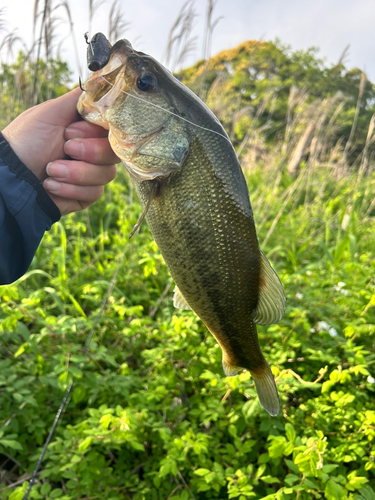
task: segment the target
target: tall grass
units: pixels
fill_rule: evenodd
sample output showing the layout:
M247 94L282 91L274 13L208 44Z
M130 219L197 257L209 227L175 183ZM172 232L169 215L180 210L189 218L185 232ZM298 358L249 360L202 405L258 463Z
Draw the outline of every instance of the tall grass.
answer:
M184 3L178 15L169 32L168 37L164 60L165 64L173 71L175 71L179 68L183 67L186 58L191 52L195 50L197 37L192 37L191 35L194 25L194 20L197 14L194 9L194 4L193 0L189 0Z
M3 8L0 12L0 59L2 74L0 81L1 88L0 113L2 126L6 125L20 113L29 107L67 91L71 84L71 74L67 67L63 70L64 74L62 78L62 69L56 62L61 61L60 55L61 49L67 38L64 34L62 38L57 29L59 25L67 25L73 45L77 69L80 75L84 76L81 62L84 58L79 55L73 20L69 0L34 0L33 17L33 38L29 47L18 32L7 33L5 28L6 24L6 16ZM129 25L125 18L118 0L113 0L109 14L108 25L108 37L112 41L122 37ZM103 3L102 0L90 0L88 6L88 26L91 33L93 17ZM16 78L13 77L16 70ZM22 54L18 55L21 50Z

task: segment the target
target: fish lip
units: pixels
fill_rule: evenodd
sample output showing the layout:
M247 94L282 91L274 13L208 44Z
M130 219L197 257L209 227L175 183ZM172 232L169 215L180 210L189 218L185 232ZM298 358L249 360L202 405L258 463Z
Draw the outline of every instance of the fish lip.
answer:
M103 68L93 72L85 84L85 90L79 99L78 108L79 113L85 118L90 112L94 112L96 107L103 108L105 112L106 106L101 106L100 100L103 103L111 92L114 93L115 87L120 92L120 88L115 84L109 86L108 91L96 98L97 92L105 85L109 83L107 80L111 74L117 75L126 69L129 56L134 53L134 49L128 40L124 39L121 39L112 46L108 63Z

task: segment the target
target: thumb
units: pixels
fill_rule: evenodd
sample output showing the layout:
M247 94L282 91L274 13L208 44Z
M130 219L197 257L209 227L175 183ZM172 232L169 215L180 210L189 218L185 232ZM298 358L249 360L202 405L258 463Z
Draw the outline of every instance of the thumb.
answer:
M33 107L25 111L9 124L2 132L21 161L41 180L45 178L45 168L48 162L65 157L64 148L65 141L64 136L65 130L70 124L80 119L76 108L79 97L82 92L78 87L64 95Z
M65 128L71 123L78 121L80 117L77 110L77 103L82 91L79 87L78 87L73 90L58 98L47 101L36 107L31 109L35 111L34 118L38 119L42 116L42 121L53 126L61 126Z

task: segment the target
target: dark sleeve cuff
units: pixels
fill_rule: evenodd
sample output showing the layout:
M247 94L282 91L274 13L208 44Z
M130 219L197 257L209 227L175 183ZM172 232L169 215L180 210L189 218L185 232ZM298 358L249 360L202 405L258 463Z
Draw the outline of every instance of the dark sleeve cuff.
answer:
M0 157L9 168L18 178L27 182L33 187L37 194L36 200L41 209L43 210L53 223L57 222L61 217L60 211L56 205L48 195L39 180L32 171L28 169L15 153L12 149L10 145L1 132L0 133Z

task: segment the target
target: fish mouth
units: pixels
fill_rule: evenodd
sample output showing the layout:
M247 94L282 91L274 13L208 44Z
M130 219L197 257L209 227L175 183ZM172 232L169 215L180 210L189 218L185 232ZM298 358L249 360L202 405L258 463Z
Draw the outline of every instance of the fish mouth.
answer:
M123 39L118 41L111 49L109 61L103 68L93 73L85 84L83 93L80 97L77 106L78 111L83 118L108 129L108 124L102 115L113 105L115 100L121 97L121 93L125 98L126 92L130 92L132 81L127 81L126 70L127 62L129 57L134 51L131 44L128 40Z

